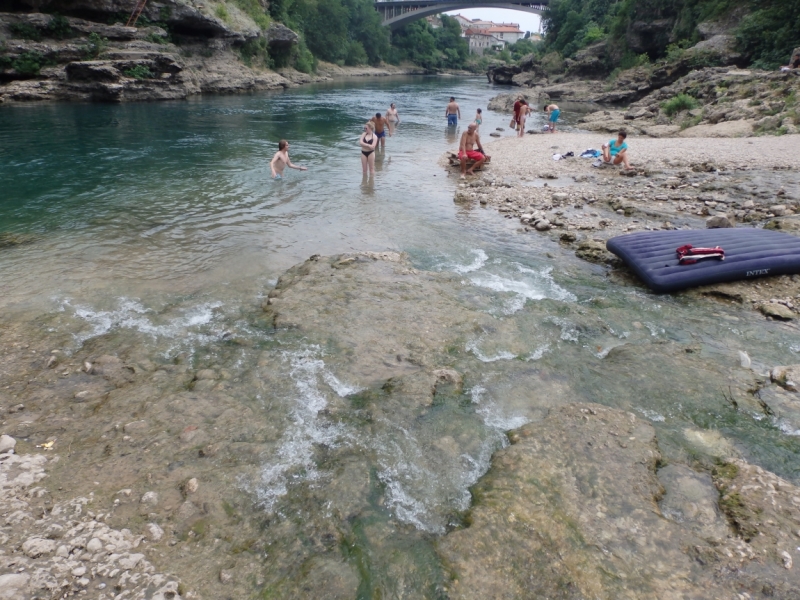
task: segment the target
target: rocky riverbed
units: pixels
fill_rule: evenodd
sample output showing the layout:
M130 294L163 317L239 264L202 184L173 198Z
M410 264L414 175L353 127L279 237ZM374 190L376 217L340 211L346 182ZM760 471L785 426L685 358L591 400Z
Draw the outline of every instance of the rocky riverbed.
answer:
M565 379L560 361L499 360L486 372L474 339L523 347L531 338L548 339L548 313L557 310L556 331L568 316L579 335L590 334L614 306L599 301L577 306L565 296L530 304L519 321L491 310L494 291L464 285L462 274L418 270L403 253L365 252L327 257L315 256L285 273L267 293L262 306L245 309L241 317L258 337L223 331L197 355L168 360L142 340L113 331L77 346L58 314L26 320L2 316L0 396L0 496L1 507L0 594L5 598L96 598L355 597L364 590L392 590L397 597L524 598L532 594L557 598L796 597L800 540L800 488L757 465L758 448L689 422L667 428L655 410L670 411L677 393L685 410L729 412L734 422L752 422L751 414L778 420L788 432L800 429L800 406L794 381L800 367L770 365L772 376L761 373L763 364L700 356L697 344L631 335L603 354L584 355L574 377ZM527 424L507 420L487 429L475 415L496 423L485 389L502 396ZM487 473L475 470L468 457L494 453ZM656 399L650 410L640 409L642 398ZM564 341L566 354L581 349Z

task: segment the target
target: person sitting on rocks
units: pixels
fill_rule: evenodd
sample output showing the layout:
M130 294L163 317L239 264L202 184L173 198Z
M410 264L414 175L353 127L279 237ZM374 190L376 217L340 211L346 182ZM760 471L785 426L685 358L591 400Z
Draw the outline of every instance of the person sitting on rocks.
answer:
M474 171L481 168L485 160L491 158L484 153L477 129L476 123L470 123L466 131L462 134L460 142L458 156L461 167L461 179L466 178L466 174L474 175ZM468 159L475 162L468 171L466 167ZM478 150L473 150L476 145Z
M793 54L793 56L789 64L784 66L781 66L780 69L783 72L789 71L791 70L800 68L800 53Z
M619 130L617 140L612 139L607 143L602 145L602 161L597 161L593 166L601 166L601 164L617 165L622 164L626 170L632 168L629 162L627 151L628 147L626 142L627 134L626 130Z

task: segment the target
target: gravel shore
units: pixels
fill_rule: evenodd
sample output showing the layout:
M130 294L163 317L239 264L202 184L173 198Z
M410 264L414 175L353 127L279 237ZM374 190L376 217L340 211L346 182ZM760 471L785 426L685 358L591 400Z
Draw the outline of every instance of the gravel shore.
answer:
M610 266L614 273L629 284L638 284L616 257L606 250L605 243L608 238L635 231L747 226L764 227L800 235L800 179L795 158L800 142L798 135L745 138L628 138L632 168L629 172L613 166L592 167L593 160L578 157L587 148L597 149L611 137L603 134L563 133L527 135L523 138L510 137L485 143L492 160L480 177L471 177L459 184L453 200L495 208L508 219L519 219L522 233L544 234L573 247L578 258ZM744 301L774 318L794 318L800 294L800 275L704 287L689 292ZM573 152L575 157L553 161L553 155Z
M709 162L726 169L797 169L797 153L800 148L800 135L786 135L749 138L637 138L631 136L627 139L630 159L633 166L639 169L667 168L686 166L697 163ZM594 133L527 134L524 138L513 137L485 143L492 157L492 174L497 176L536 177L542 171L553 171L565 175L591 172L591 160L578 158L580 153L589 148L599 149L612 135ZM575 152L575 158L562 161L552 161L553 154L570 152ZM488 132L482 132L483 139L488 139ZM604 169L602 173L611 173L612 169Z

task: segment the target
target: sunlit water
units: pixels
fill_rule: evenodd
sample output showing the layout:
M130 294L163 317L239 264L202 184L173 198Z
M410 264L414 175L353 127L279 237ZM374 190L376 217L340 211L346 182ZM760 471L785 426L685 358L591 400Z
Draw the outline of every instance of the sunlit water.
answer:
M376 484L384 490L386 514L423 534L440 534L453 524L452 514L469 507L469 487L487 470L492 453L506 443L503 432L545 415L547 409L567 401L595 401L635 412L656 426L665 455L687 461L691 455L682 433L686 428L719 429L744 456L797 482L800 471L800 432L776 418L753 411L730 412L724 392L707 373L727 372L745 350L762 373L772 365L798 363L800 342L794 330L737 308L693 303L681 297L651 295L639 287L609 282L602 268L584 263L543 236L518 233L516 224L489 210L453 204L454 179L436 163L440 155L457 144L457 133L484 107L482 135L508 125L508 117L485 110L489 98L500 92L480 79L397 78L306 88L283 93L197 99L181 103L4 107L0 112L0 231L29 237L29 243L0 249L0 307L13 313L53 315L53 328L72 333L72 351L91 339L113 332L148 348L153 357L166 361L183 354L198 367L217 364L239 376L253 371L258 350L271 347L281 365L282 385L260 386L256 377L242 377L237 394L259 399L266 419L279 412L286 429L257 480L241 482L262 511L291 506L293 485L323 477L311 450L318 444L367 448L375 455ZM376 436L352 426L332 426L316 416L331 402L360 391L336 375L337 358L299 340L275 350L268 333L249 324L266 292L283 271L313 254L333 254L355 250L398 250L408 252L417 268L459 274L462 286L489 300L484 309L504 323L502 330L484 332L465 342L459 366L472 374L458 408L444 408L426 424L387 423ZM357 140L366 118L396 102L403 123L378 159L375 180L363 182ZM270 179L269 162L281 137L290 140L292 160L309 171L287 171L282 182ZM660 350L673 343L696 346L696 365L661 360ZM446 431L464 442L456 459L447 462L430 442ZM627 365L605 366L610 351L627 343L644 349ZM458 132L445 127L444 110L449 95L457 96L464 117ZM253 341L255 350L221 348L219 340L232 333ZM535 128L544 120L535 114L528 123ZM566 112L566 127L577 118ZM558 396L563 383L570 397Z

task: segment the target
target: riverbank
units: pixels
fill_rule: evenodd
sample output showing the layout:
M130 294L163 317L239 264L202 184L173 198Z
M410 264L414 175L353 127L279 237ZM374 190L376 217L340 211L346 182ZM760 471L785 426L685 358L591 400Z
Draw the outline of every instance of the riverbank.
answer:
M303 73L292 68L270 69L267 48L285 50L297 43L297 34L274 22L267 31L233 28L215 17L185 6L185 13L171 25L185 33L173 39L163 27L153 24L131 27L37 13L0 13L0 103L93 101L104 102L128 102L184 99L199 94L231 94L283 89L349 77L377 77L430 74L425 69L412 65L393 65L349 67L320 62L315 73ZM185 35L188 27L194 34Z
M594 159L579 158L586 149L599 149L609 138L601 134L557 133L498 140L487 145L493 163L483 176L460 184L454 200L493 207L511 219L519 219L521 231L546 234L574 248L577 256L595 262L619 266L617 259L604 248L606 239L633 231L744 225L770 228L800 234L800 181L794 157L800 136L740 138L628 138L631 172L612 166L593 167ZM728 284L691 292L720 295L747 302L769 314L797 317L795 305L800 297L800 277L778 277L744 283ZM574 157L553 161L553 155L574 152Z

